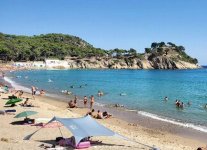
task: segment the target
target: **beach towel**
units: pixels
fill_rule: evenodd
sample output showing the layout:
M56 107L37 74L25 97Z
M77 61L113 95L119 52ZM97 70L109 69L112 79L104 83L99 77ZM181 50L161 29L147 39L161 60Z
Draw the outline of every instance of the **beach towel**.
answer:
M12 110L0 110L0 114L2 115L9 114L15 114L13 113L17 111L14 109L10 109Z
M10 110L5 110L6 113L12 112L16 112L16 110L14 109L8 109Z

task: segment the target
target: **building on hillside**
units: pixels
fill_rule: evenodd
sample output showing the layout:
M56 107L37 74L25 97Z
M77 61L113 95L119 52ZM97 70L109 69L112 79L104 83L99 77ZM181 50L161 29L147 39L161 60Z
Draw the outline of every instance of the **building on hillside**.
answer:
M15 62L14 61L13 66L19 67L23 67L28 68L32 67L32 62L28 62L27 61L23 62Z
M46 66L45 62L43 61L35 61L32 63L32 67L37 68L45 68Z
M69 66L67 61L63 60L55 59L45 59L45 64L46 68L63 68L61 67L65 68L69 68L67 67Z

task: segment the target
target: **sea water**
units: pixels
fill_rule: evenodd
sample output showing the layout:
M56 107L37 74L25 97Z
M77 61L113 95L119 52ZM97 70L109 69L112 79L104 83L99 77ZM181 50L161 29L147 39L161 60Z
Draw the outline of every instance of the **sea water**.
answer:
M197 70L38 70L16 71L9 74L9 80L12 80L18 84L29 88L33 85L50 93L57 96L66 98L68 97L61 92L63 90L67 90L81 97L94 95L96 103L108 105L109 104L118 104L123 105L127 108L145 116L180 125L186 125L193 126L194 129L199 128L199 130L207 132L207 110L203 107L207 102L207 69L199 69ZM181 100L185 105L183 109L176 108L175 103L175 99ZM102 91L105 95L101 97L97 96L98 91ZM164 101L164 96L168 96L168 101ZM189 100L191 105L186 105Z

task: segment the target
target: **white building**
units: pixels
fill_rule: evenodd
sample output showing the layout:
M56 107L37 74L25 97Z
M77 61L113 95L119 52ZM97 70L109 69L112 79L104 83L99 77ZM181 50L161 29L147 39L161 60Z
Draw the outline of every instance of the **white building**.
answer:
M45 59L45 62L46 68L57 68L61 67L68 68L69 67L68 62L64 60L52 59Z
M35 61L32 63L32 67L37 68L41 68L39 69L44 68L46 67L46 66L45 62L41 61Z
M32 66L32 62L14 62L13 65L17 67L24 67L28 68Z

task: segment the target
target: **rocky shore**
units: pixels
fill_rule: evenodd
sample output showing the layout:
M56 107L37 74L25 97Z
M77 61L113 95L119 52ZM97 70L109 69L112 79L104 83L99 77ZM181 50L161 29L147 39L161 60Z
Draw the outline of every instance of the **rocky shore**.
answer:
M68 62L68 67L67 69L106 69L110 68L108 69L196 69L200 68L200 66L196 64L191 63L179 60L177 61L175 61L171 58L164 56L158 56L160 57L156 57L151 60L150 60L146 58L142 59L136 58L129 59L105 58L97 58L93 57L89 59L86 58L82 59L73 59L67 60Z

